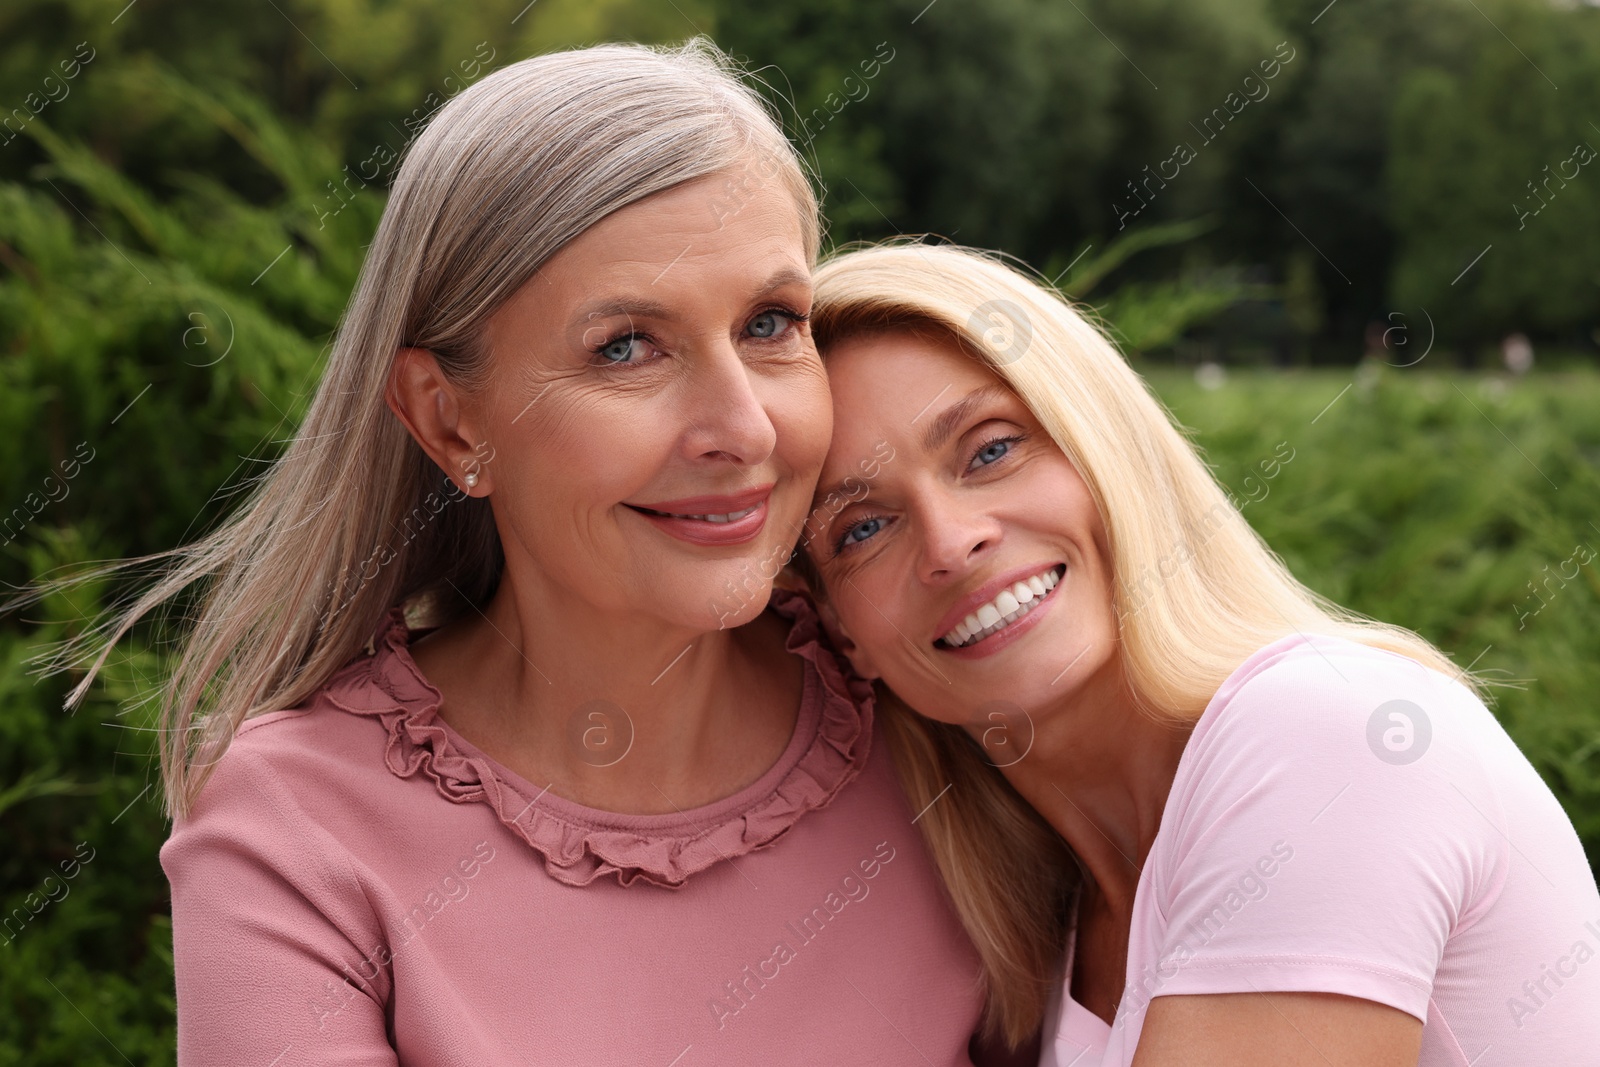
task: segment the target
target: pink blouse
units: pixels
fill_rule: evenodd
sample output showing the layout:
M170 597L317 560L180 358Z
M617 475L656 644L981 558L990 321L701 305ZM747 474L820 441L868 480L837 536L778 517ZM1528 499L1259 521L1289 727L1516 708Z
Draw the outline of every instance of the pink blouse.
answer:
M1387 1004L1424 1022L1418 1067L1573 1067L1600 1062L1600 896L1578 835L1545 782L1483 703L1461 684L1402 656L1332 637L1295 635L1265 646L1238 668L1213 697L1188 741L1135 894L1123 997L1110 1027L1058 987L1040 1067L1125 1067L1132 1063L1149 1004L1158 996L1281 991L1334 992Z
M160 855L172 889L180 1064L397 1065L412 1067L613 1064L676 1067L710 1064L966 1064L979 1016L978 959L946 899L874 723L871 691L823 642L815 612L805 597L779 589L770 606L792 622L786 647L807 663L796 732L779 760L755 783L714 804L670 815L623 815L581 807L519 778L467 742L437 715L440 696L407 652L411 633L398 607L387 616L372 652L349 663L300 707L248 720L215 770L191 816L178 823Z

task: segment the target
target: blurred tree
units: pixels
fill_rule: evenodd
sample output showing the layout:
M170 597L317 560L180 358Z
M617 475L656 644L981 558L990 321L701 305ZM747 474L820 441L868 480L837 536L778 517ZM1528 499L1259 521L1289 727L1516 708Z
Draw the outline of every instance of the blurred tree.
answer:
M884 43L893 55L857 102L847 103L812 143L829 192L829 212L839 241L902 232L932 232L973 245L1002 248L1039 263L1097 237L1106 241L1120 230L1117 202L1135 203L1128 184L1141 181L1184 140L1195 146L1197 160L1159 193L1145 223L1184 218L1210 202L1249 133L1229 131L1210 146L1192 126L1241 87L1284 37L1262 3L1141 1L1123 4L1012 0L981 5L902 0L866 7L839 0L800 0L777 8L747 0L717 0L719 41L767 73L797 130L832 94L847 97L845 80ZM1268 83L1247 122L1270 122L1266 97L1288 85L1293 73Z
M1383 317L1393 239L1384 195L1389 115L1402 77L1417 64L1433 63L1453 67L1464 62L1461 46L1481 31L1494 32L1472 9L1450 0L1294 0L1279 4L1284 21L1294 27L1302 46L1300 80L1277 114L1276 143L1252 189L1240 181L1236 199L1250 220L1248 248L1287 272L1289 252L1314 254L1317 279L1325 295L1326 324L1354 356L1366 322Z
M1236 182L1241 160L1252 144L1275 129L1286 100L1303 72L1304 61L1289 32L1261 0L1127 0L1121 3L1084 4L1080 17L1113 40L1119 56L1111 71L1118 85L1113 111L1115 139L1097 183L1097 216L1087 228L1091 234L1117 231L1119 209L1138 204L1129 182L1151 201L1149 211L1138 216L1142 222L1184 218L1216 210L1223 187ZM1144 182L1174 169L1161 167L1182 144L1195 155L1168 181Z
M1497 34L1479 36L1470 52L1470 77L1430 66L1406 76L1390 130L1391 165L1388 186L1399 247L1390 291L1399 304L1429 306L1443 336L1461 341L1489 341L1515 329L1581 337L1600 315L1600 187L1600 11L1545 11L1503 3L1488 9L1515 47Z
M1318 276L1316 256L1308 249L1296 249L1288 255L1283 299L1288 322L1298 335L1307 339L1317 336L1321 331L1325 322L1324 297Z
M40 117L59 132L79 136L99 155L142 183L165 194L169 168L205 173L258 200L271 196L275 182L216 124L155 86L160 66L211 92L230 86L248 90L284 120L303 128L341 164L357 165L383 143L399 150L412 129L403 120L421 118L487 70L539 52L608 40L675 41L715 27L704 0L536 0L485 0L465 8L442 0L276 0L270 4L199 5L170 0L142 0L126 9L115 0L12 0L0 8L0 111L20 105L83 41L96 55ZM0 147L0 179L23 179L43 155L21 140Z
M1115 50L1068 6L1043 0L1003 0L982 5L901 0L866 6L839 0L804 0L780 6L745 0L718 0L719 41L771 81L797 141L809 145L828 193L827 208L836 241L923 231L1041 259L1053 248L1039 224L1062 202L1086 205L1111 138ZM830 114L829 97L845 102L820 130L813 116ZM876 77L864 79L861 63L875 60ZM851 76L863 84L851 101Z

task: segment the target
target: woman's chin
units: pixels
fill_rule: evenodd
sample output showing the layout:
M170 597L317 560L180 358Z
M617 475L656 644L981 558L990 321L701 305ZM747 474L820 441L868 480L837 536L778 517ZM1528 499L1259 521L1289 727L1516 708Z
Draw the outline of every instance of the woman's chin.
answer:
M655 610L641 604L641 610L690 629L706 632L735 628L755 620L766 607L774 586L772 578L756 559L740 558L709 569L693 568L693 573L685 573L680 581L671 581L668 575L658 575L669 580L658 585Z
M712 607L705 620L705 630L721 630L739 627L755 620L765 608L772 589L771 583L767 583L761 591L741 590L741 596L737 598L719 599Z
M955 725L969 726L1002 705L1011 713L1024 708L1043 708L1079 686L1090 672L1100 664L1100 658L1090 654L1094 646L1071 627L1051 626L1052 620L1041 618L1032 633L1020 633L990 654L973 656L956 653L934 656L940 674L929 678L925 669L913 672L918 680L904 689L889 684L914 710L928 718Z

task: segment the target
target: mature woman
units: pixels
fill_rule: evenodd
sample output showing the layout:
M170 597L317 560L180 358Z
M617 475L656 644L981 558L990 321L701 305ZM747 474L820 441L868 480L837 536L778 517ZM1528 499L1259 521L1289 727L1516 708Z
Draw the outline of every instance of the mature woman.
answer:
M757 96L708 45L664 51L616 45L538 57L501 70L447 104L407 153L307 420L248 504L217 534L176 554L177 567L113 627L113 641L141 614L202 579L206 593L170 695L164 754L173 832L160 857L172 885L181 1064L534 1064L965 1063L982 1008L978 955L947 902L873 719L870 690L825 648L812 607L770 585L801 531L831 430L830 395L807 326L819 226L815 200L795 155Z
M906 770L915 806L930 802L982 748L1082 861L1056 1003L1049 1008L1043 1064L1501 1065L1589 1063L1600 1032L1600 897L1577 836L1552 794L1473 691L1476 683L1417 635L1339 610L1298 583L1248 526L1162 408L1098 330L1047 289L1000 262L962 249L901 244L844 254L820 269L813 325L829 371L836 425L807 551L853 663L930 720ZM1004 900L982 900L983 870L941 826L961 813L965 797L954 787L921 820L968 919L1006 910L1032 914L1043 929L1062 900L1051 885L1028 897L1001 871Z

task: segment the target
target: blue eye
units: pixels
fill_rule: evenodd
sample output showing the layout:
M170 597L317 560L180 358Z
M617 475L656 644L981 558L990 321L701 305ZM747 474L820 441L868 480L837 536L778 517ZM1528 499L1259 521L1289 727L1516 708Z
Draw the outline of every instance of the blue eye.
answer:
M866 541L881 529L883 525L883 520L879 518L869 518L854 524L845 530L836 546L836 551L842 551Z
M796 323L806 321L807 317L791 312L774 309L763 312L752 319L746 328L747 334L758 339L772 339L780 336Z
M1004 437L992 440L981 446L974 455L972 462L969 466L969 470L992 464L1007 455L1016 438Z
M607 362L617 364L624 364L636 362L638 357L643 355L641 340L637 335L627 334L609 341L596 350L598 355Z
M750 323L747 329L752 336L760 338L769 338L775 336L780 332L782 316L775 312L769 311L755 317Z

